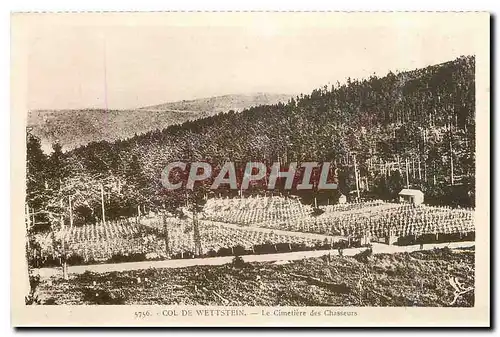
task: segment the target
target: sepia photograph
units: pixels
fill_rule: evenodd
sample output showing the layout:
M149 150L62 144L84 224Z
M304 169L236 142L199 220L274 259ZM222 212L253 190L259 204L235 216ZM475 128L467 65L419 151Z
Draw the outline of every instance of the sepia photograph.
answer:
M489 13L158 13L16 14L12 15L13 73L13 118L17 119L15 158L18 169L13 182L13 275L16 308L40 315L64 311L83 310L141 306L126 315L132 324L170 317L243 317L247 319L322 319L336 325L328 316L361 321L361 308L412 308L444 310L463 308L463 314L445 320L478 316L483 323L489 315ZM20 321L31 322L28 313Z

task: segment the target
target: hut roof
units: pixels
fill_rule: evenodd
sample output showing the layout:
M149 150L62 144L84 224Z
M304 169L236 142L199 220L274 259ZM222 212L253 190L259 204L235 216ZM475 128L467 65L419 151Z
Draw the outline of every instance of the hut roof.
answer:
M401 195L410 196L414 196L419 195L419 196L423 195L423 192L419 190L415 189L402 189L400 193L398 194Z

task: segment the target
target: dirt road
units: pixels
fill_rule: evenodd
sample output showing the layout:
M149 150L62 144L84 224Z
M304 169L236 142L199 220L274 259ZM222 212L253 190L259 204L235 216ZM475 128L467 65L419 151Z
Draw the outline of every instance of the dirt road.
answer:
M180 268L198 265L220 265L232 262L233 256L227 257L199 258L191 259L135 262L110 264L71 266L67 269L69 274L81 274L87 271L98 273L116 272L154 268ZM289 261L322 256L326 254L338 255L338 251L334 250L318 250L314 251L307 251L284 253L256 255L247 255L243 256L244 262L260 262ZM401 252L409 252L421 250L419 245L403 246L389 246L384 244L374 243L372 248L374 254L382 253L389 254ZM454 249L474 246L476 242L470 241L460 242L433 244L425 244L423 248L425 250L448 247ZM41 278L62 277L62 272L61 268L41 268L33 270L35 274L39 274ZM343 251L343 256L353 256L367 248L350 248Z

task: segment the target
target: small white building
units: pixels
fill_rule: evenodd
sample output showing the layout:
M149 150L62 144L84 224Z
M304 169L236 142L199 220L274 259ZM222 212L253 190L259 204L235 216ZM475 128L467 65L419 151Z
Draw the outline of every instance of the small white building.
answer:
M415 205L419 205L423 203L424 201L424 194L422 191L414 189L403 189L399 194L399 201L402 203L411 203Z
M345 195L341 194L338 200L338 204L343 204L347 203L347 197Z

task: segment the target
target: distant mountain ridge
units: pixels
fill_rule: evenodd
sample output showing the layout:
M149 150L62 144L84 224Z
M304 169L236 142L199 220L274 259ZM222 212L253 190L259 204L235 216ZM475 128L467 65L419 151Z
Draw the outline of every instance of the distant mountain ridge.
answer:
M260 93L256 93L254 94L244 95L242 94L217 96L190 100L185 100L150 106L142 108L144 110L150 110L195 111L205 110L221 112L226 112L230 110L240 111L253 106L271 104L275 104L279 102L285 103L293 96L291 95Z
M228 95L172 102L135 109L115 110L93 109L63 110L35 110L29 112L27 125L33 134L41 139L42 145L45 152L50 152L53 143L58 142L63 146L63 150L66 151L94 141L124 139L153 130L159 130L175 124L206 117L231 110L239 112L253 106L282 103L286 103L293 95L258 93L250 94Z

